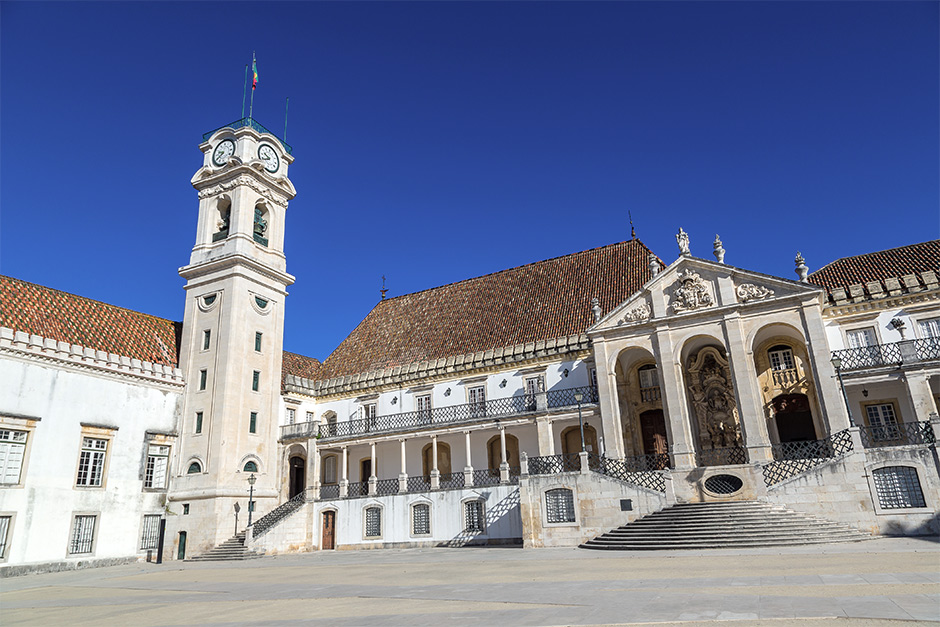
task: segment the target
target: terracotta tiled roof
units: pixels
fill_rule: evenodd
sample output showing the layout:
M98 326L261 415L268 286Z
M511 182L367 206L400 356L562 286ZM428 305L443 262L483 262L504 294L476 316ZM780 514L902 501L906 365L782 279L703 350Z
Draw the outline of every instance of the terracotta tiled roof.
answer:
M83 346L153 363L176 366L178 362L179 346L182 323L172 321L111 305L39 285L0 275L0 325L14 330Z
M638 290L650 277L648 262L649 250L639 239L623 242L517 267L499 272L381 301L327 359L320 368L316 378L322 380L401 365L580 334L594 322L589 300L597 296L604 312L608 312Z
M286 376L291 375L313 380L317 378L317 373L321 366L321 362L319 360L283 350L282 363L282 387Z
M937 275L940 271L940 239L891 249L838 259L809 275L808 281L826 289L832 301L836 302L864 300L937 287Z

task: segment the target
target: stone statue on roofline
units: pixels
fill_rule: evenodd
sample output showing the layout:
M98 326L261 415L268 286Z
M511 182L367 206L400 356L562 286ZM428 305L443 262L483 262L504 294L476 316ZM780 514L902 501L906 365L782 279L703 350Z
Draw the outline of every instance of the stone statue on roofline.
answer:
M690 246L688 234L680 227L679 233L675 236L679 247L679 251L681 256L690 256Z
M599 299L595 297L591 299L591 307L594 317L595 323L600 321L602 314L602 309L599 303Z

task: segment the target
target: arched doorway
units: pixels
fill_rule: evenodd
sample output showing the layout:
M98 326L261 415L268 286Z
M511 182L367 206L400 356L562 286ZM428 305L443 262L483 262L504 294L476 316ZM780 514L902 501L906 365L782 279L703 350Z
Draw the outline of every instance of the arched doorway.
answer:
M804 394L785 394L775 397L771 402L778 434L778 438L781 443L787 442L816 440L817 436L808 397Z
M562 431L561 437L562 449L564 455L581 453L581 435L579 426L571 426ZM595 428L588 424L584 424L584 442L586 452L591 453L598 454L597 437Z
M496 435L489 440L487 445L488 457L488 467L490 471L494 471L498 473L501 463L500 436ZM510 468L517 471L520 467L519 458L519 449L518 440L515 436L506 433L506 460Z
M438 470L441 475L449 475L452 473L451 466L451 451L449 445L438 441ZM429 443L423 447L422 454L422 463L423 473L425 477L429 477L433 468L433 444Z
M305 487L305 470L306 462L304 458L299 456L293 456L289 458L289 499L294 497L304 491Z

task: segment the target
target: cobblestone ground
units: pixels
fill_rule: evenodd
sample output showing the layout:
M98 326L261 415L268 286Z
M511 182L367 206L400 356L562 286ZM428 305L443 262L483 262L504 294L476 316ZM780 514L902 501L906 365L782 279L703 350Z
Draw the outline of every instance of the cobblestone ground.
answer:
M719 621L737 625L809 626L824 625L897 625L940 620L940 546L935 539L882 539L858 543L758 550L678 551L631 553L561 549L477 548L323 552L266 558L243 562L141 564L0 579L0 619L3 625L288 625L292 624L355 625L602 625L621 624L694 625Z

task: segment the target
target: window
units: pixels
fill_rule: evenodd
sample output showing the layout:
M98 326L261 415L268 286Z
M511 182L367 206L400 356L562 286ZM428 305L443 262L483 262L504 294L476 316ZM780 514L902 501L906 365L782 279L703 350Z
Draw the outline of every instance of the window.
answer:
M590 373L590 377L591 385L596 391L597 387L597 372L595 368L591 368Z
M8 546L12 520L12 516L6 515L4 516L0 516L0 560L3 560L7 558L7 548Z
M638 369L639 384L641 389L655 388L659 387L658 371L655 365L650 364L642 366Z
M74 519L72 533L69 548L69 554L86 554L93 552L94 535L97 515L76 515Z
M881 404L872 404L865 407L868 421L874 441L890 441L900 439L901 434L897 424L896 413L893 403L883 403Z
M544 378L541 376L527 377L524 382L527 409L532 410L536 409L537 400L537 395L544 392Z
M923 320L919 322L919 326L922 338L927 338L940 339L940 318L932 318L934 319Z
M874 329L872 328L865 328L861 329L846 331L846 337L850 348L861 348L875 346L877 345L877 341Z
M361 406L360 410L362 419L367 421L366 426L367 430L374 428L376 424L377 408L376 403L366 403Z
M918 477L916 468L908 466L890 466L874 470L872 474L880 506L885 509L893 509L927 507L924 496Z
M107 452L108 440L95 438L83 437L76 485L86 487L100 487L102 483Z
M144 515L140 548L141 550L156 549L158 548L161 515L157 514L151 515Z
M476 415L481 415L485 414L486 407L485 388L484 386L477 386L468 389L468 402L471 406L471 414Z
M418 420L426 423L431 421L431 394L423 394L415 397L415 408L418 413Z
M368 538L381 536L381 508L372 506L374 507L368 507L365 511L365 536Z
M256 332L254 342L254 350L257 352L261 352L262 348L262 340L263 334L260 332Z
M572 490L563 488L548 490L545 494L546 518L548 523L566 523L575 522L575 513L573 495Z
M144 482L144 488L164 489L166 485L167 470L168 466L170 446L150 445L148 448L148 454Z
M188 503L184 504L183 505L183 512L182 510L183 515L189 515L190 511L190 506Z
M250 412L249 427L249 432L253 434L257 432L257 412Z
M208 350L210 346L211 330L204 330L203 335L203 350Z
M0 484L19 484L28 436L27 431L0 430Z
M203 411L198 411L200 412L196 412L195 425L195 434L201 434L203 426Z
M334 455L328 455L323 460L323 484L334 484L338 481L336 479L337 457Z
M198 461L194 461L190 463L186 474L197 474L201 472L201 465Z
M289 409L291 408L287 409L287 416L288 424L295 424L296 417L296 413L295 409Z
M465 525L465 531L470 532L482 532L484 529L484 510L483 501L469 501L464 503Z
M412 511L412 535L430 535L430 505L422 503L413 506Z
M260 379L260 371L253 371L252 378L252 382L251 387L252 391L259 391Z
M248 473L254 473L258 472L258 468L256 462L252 461L249 461L244 465L243 472Z
M768 350L768 354L772 370L776 371L791 370L795 368L795 365L792 351L790 347L783 345L777 345Z
M201 391L206 389L207 381L207 369L201 369L199 375L199 390Z
M310 411L306 411L306 422L313 422L314 418L314 412Z

